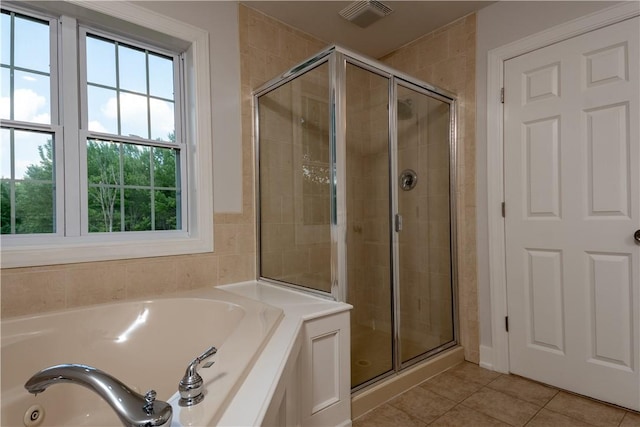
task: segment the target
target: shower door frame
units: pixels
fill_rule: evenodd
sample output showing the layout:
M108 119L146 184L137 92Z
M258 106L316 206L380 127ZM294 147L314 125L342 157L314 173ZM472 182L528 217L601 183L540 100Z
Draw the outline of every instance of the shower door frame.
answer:
M346 302L348 285L347 277L346 218L346 119L346 64L350 64L389 79L389 176L388 189L390 197L389 209L390 257L390 273L393 346L392 369L369 380L352 389L352 392L363 390L385 378L397 374L401 371L434 355L459 344L458 296L457 198L457 101L454 94L398 71L380 62L337 45L333 45L313 56L254 90L252 95L254 127L256 240L256 280L293 288L338 301ZM258 98L284 85L327 62L329 69L329 111L330 177L331 293L261 276L260 173L260 156L259 107ZM395 185L397 176L397 85L449 104L449 204L453 340L427 352L421 354L405 362L401 361L399 341L400 337L399 262L399 234L395 229L395 219L398 212L398 191Z
M397 126L397 87L401 86L423 95L449 104L449 187L450 257L451 279L453 340L403 362L401 357L400 338L401 321L400 316L400 300L399 296L401 281L399 275L400 255L399 232L392 230L392 239L394 282L393 286L394 298L394 316L395 326L394 331L396 371L402 370L456 345L459 343L457 291L457 219L456 202L457 140L456 136L457 122L457 116L456 99L433 91L415 83L415 79L407 80L400 77L394 77L392 82L394 97L390 99L390 103L395 110L393 124ZM393 184L398 177L398 161L397 156L398 148L397 127L391 136L392 153L396 158L392 158L392 167L396 169L392 172L391 193L394 212L399 214L398 191Z

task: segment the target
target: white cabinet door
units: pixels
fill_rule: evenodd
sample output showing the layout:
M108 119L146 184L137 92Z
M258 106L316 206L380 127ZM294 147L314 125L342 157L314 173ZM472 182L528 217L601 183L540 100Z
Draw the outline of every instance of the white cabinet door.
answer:
M640 270L640 247L633 239L634 230L640 229L640 158L639 63L640 18L636 17L505 61L504 151L505 157L506 246L510 368L513 373L640 411Z

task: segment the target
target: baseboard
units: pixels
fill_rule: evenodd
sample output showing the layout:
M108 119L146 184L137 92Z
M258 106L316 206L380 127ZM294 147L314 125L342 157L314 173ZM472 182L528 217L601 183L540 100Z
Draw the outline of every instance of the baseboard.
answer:
M485 369L494 370L493 365L493 348L489 346L480 345L480 359L479 366Z

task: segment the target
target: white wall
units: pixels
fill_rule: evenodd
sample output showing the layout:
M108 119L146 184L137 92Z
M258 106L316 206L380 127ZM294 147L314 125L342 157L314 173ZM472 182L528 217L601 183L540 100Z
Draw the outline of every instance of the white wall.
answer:
M614 5L619 2L603 1L500 1L480 10L477 15L476 98L477 105L476 142L476 163L477 219L478 286L481 358L482 363L483 347L492 347L491 326L491 308L489 278L488 241L487 184L487 128L486 124L487 114L487 54L489 50L499 47L552 27ZM488 95L499 97L498 93Z
M238 16L238 3L234 1L140 1L135 4L200 28L209 32L210 53L212 116L211 120L213 145L214 210L216 212L242 212L242 152L241 107L240 58Z

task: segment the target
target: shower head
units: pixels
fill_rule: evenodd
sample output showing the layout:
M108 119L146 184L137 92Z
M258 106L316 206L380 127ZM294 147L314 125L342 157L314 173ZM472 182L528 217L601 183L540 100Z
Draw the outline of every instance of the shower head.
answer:
M407 120L413 118L413 113L412 100L407 98L403 100L398 98L397 107L397 116L398 120Z

